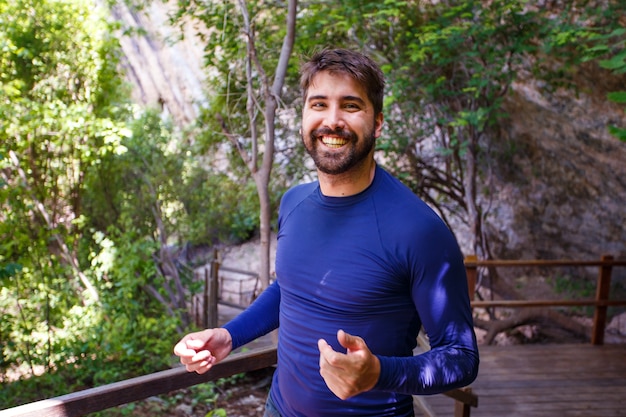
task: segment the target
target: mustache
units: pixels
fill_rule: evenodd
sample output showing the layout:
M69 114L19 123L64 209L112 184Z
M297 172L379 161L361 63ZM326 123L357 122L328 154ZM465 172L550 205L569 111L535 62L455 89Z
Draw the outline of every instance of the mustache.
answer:
M339 128L335 129L331 129L327 127L324 127L313 130L311 133L311 137L315 138L316 137L332 135L348 140L353 140L357 137L355 133L348 130L343 129Z

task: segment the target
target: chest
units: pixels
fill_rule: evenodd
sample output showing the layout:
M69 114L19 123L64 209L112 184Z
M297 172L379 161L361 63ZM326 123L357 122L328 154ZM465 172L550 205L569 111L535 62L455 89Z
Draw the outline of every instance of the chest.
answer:
M276 272L284 302L310 306L330 310L338 314L364 314L379 312L381 308L397 308L402 305L411 305L407 275L398 260L385 244L385 240L374 210L366 205L358 208L332 210L309 205L305 205L292 213L280 226L276 259Z

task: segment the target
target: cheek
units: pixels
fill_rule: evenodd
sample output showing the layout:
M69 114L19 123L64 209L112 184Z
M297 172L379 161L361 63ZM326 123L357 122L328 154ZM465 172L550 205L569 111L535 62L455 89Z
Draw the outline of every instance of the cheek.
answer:
M315 129L319 123L319 122L316 121L316 118L309 116L307 117L303 117L301 124L301 130L303 134L306 134Z

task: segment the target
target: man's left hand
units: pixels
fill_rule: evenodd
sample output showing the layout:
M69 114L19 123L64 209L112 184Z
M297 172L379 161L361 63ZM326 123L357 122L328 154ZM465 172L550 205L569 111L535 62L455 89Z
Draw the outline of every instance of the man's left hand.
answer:
M377 382L380 374L380 363L377 357L371 353L364 340L360 337L351 335L339 329L337 336L340 345L347 349L346 353L337 352L323 339L318 340L318 347L320 351L320 373L330 390L338 397L343 400L372 389Z

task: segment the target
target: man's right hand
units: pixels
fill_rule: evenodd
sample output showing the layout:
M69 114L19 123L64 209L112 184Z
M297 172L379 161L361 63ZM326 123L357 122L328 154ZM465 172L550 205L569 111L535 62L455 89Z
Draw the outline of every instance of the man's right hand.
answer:
M203 374L210 370L212 366L226 357L232 351L232 338L229 332L223 328L214 328L188 334L181 339L174 347L174 354L180 357L180 361L186 368L190 372L196 372L199 374Z

